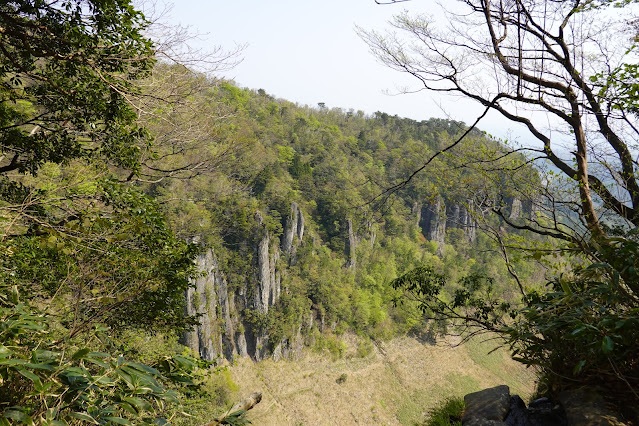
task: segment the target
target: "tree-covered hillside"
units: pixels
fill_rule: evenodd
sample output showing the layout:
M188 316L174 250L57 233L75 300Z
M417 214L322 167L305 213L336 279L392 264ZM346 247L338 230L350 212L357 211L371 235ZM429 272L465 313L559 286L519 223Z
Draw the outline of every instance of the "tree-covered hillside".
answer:
M19 0L0 3L0 424L117 424L187 422L184 410L222 416L232 388L215 364L239 356L255 359L296 357L305 346L340 358L346 330L359 335L357 354L365 356L378 341L410 333L428 339L445 330L467 337L485 331L502 338L518 361L539 367L550 392L581 384L597 384L621 402L638 400L639 266L639 189L636 158L636 22L618 22L619 32L563 31L569 25L584 29L584 16L597 23L610 5L629 8L635 2L599 0L545 3L463 1L470 8L459 25L478 20L466 41L440 33L423 18L397 17L393 25L417 37L417 44L373 32L361 34L385 63L418 77L426 90L456 92L525 125L543 145L530 158L464 123L437 119L418 122L386 114L302 106L175 64L147 34L151 22L128 1L68 0L50 2ZM563 158L554 133L520 112L533 108L555 115L564 139L575 148ZM465 73L496 75L494 98ZM543 175L530 164L547 160L564 176ZM602 38L612 34L627 37L622 45L609 45ZM241 424L242 411L226 414ZM211 399L221 412L210 413Z
M190 294L191 312L205 314L202 326L185 341L211 359L222 353L248 355L258 359L304 342L322 341L321 333L353 330L365 337L386 338L410 332L425 333L426 317L413 302L404 299L388 284L403 273L427 265L456 281L470 274L493 278L499 291L512 292L511 278L490 231L506 237L499 221L487 213L501 207L512 220L537 214L534 199L521 197L522 186L535 187L537 176L521 157L503 159L499 173L485 169L483 161L497 157L504 147L481 132L473 130L454 148L430 158L469 131L464 123L435 119L419 122L379 112L370 117L359 111L302 106L270 96L262 90L243 89L226 80L203 85L189 102L218 110L218 116L209 118L210 141L188 155L197 158L213 152L233 159L190 179L165 179L143 187L163 205L178 236L212 249L199 263L212 278ZM537 282L540 271L527 262L514 265L529 283ZM168 113L179 127L191 127L194 123ZM161 135L162 127L155 128L156 119L147 122L148 129ZM409 179L410 175L430 159L427 170Z

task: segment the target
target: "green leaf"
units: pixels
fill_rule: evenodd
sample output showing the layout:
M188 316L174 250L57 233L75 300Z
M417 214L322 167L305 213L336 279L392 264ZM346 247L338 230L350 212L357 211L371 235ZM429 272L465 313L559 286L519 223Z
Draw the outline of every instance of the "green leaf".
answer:
M34 385L35 391L41 394L43 394L49 391L54 384L54 382L50 381L46 381L39 384L37 383Z
M91 351L87 348L83 348L85 349L81 349L74 353L72 357L73 360L77 360L82 358L90 352Z
M135 387L134 386L132 379L132 377L128 374L120 369L118 369L114 372L131 388Z
M87 413L81 412L70 412L69 415L70 416L74 418L88 422L94 424L100 424L98 421Z
M602 341L601 348L603 353L607 355L611 353L614 347L614 342L609 336L605 336L603 340Z
M133 425L133 423L128 420L124 418L118 417L102 417L101 419L114 423L124 425Z
M116 404L116 405L120 406L122 409L134 415L137 415L138 413L136 409L130 404L127 402L120 402Z
M153 409L149 402L141 398L137 397L126 397L122 399L135 407L139 411L137 412L144 411L152 411Z
M107 386L111 386L115 384L116 382L115 380L109 377L105 376L101 377L96 381L96 383Z
M41 379L35 374L28 370L21 368L17 368L16 370L22 375L27 378L31 380L37 386L42 386Z
M9 419L15 420L27 424L32 424L34 420L24 412L22 407L12 407L7 409L4 414L4 418Z
M157 370L153 368L143 364L131 362L128 365L138 370L145 372L154 376L159 376L160 374Z
M586 361L584 360L580 360L575 366L573 370L573 374L576 375L580 373L585 365L586 365Z

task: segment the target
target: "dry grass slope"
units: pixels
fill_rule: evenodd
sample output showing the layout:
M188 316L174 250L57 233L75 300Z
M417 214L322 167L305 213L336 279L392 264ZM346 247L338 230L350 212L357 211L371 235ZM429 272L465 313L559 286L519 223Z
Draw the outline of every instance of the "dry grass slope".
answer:
M493 347L490 343L477 341L458 347L452 347L448 344L428 345L411 338L400 338L378 345L370 356L363 358L356 357L357 340L349 336L345 338L348 348L345 358L333 361L330 357L308 351L301 360L275 362L271 360L255 363L244 359L231 369L232 378L239 386L241 395L258 391L263 393L263 401L248 414L254 425L413 425L424 420L429 410L448 397L459 395L500 384L509 384L513 393L518 393L525 399L533 392L534 374L512 360L502 350L487 354Z

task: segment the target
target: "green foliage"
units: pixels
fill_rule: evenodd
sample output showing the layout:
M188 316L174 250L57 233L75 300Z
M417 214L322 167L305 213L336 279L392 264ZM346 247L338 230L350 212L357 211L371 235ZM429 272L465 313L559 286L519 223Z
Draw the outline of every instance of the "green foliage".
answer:
M190 284L196 247L174 235L157 203L132 183L134 176L148 172L148 161L167 157L152 152L150 134L140 123L131 101L140 91L140 80L149 76L155 63L153 42L143 35L148 21L126 0L107 2L89 0L56 2L11 1L1 6L2 50L0 54L0 324L0 424L112 424L166 424L179 410L178 399L201 393L199 379L210 365L173 350L151 356L116 345L128 331L181 333L197 319L184 317L184 293ZM170 175L160 166L160 180Z
M101 322L115 328L144 327L158 331L162 328L179 330L189 326L193 320L181 316L184 309L183 293L190 284L188 279L193 270L192 260L197 248L174 237L154 201L132 188L107 179L96 182L90 194L96 204L93 209L86 209L81 217L73 218L54 228L36 228L27 235L17 236L0 244L8 252L0 261L0 276L6 283L17 285L33 298L48 298L51 307L69 327L72 335L91 329L93 323Z
M171 406L177 404L177 393L168 386L173 384L196 388L193 378L198 361L185 356L164 357L157 363L156 368L81 346L77 347L64 340L56 340L55 323L48 314L29 304L21 301L15 286L11 289L3 287L0 296L0 338L0 368L2 419L9 419L16 424L66 424L81 421L96 424L116 423L121 424L155 424L168 422L166 416L172 412Z
M265 333L274 345L282 339L294 338L311 313L314 318L313 327L349 328L362 336L384 339L403 333L429 333L429 326L414 300L395 307L393 302L401 293L388 285L395 277L425 263L446 271L453 281L472 273L494 277L496 290L506 288L506 270L497 266L499 257L494 251L494 243L479 233L475 243L467 244L467 229L451 229L442 251L437 249L437 241L427 241L425 225L418 223L419 209L441 196L450 205L469 206L468 200L477 195L505 198L511 194L511 183L478 167L470 171L461 167L466 162L480 164L487 157L501 154L504 147L479 132L472 132L467 141L450 155L435 160L433 173L416 176L403 190L388 195L384 204L370 203L383 189L405 179L408 171L421 165L425 154L446 144L466 129L464 123L435 119L420 122L380 113L372 117L335 110L315 110L223 82L202 96L235 112L233 117L220 125L219 141L234 141L240 133L243 139L251 141L251 150L237 152L233 160L242 164L242 176L236 176L236 168L219 167L222 173L198 177L198 183L167 182L149 189L161 201L177 233L188 228L187 236L212 245L231 291L242 288L247 290L247 306L240 306L242 320L251 330ZM305 223L304 239L293 243L295 253L276 262L275 268L282 282L281 299L263 316L251 306L257 282L257 260L254 249L268 233L272 251L287 225L293 200L302 211ZM357 242L353 251L347 246L349 218ZM531 173L519 161L520 175ZM356 268L344 268L351 260L355 260Z
M91 161L99 159L135 171L139 166L139 148L145 146L149 135L135 123L136 114L125 96L135 91L132 81L146 76L153 65L153 44L142 34L148 23L142 14L133 8L129 1L107 2L92 1L78 2L68 1L61 5L23 0L8 2L0 10L0 25L3 29L3 48L0 54L0 79L3 83L0 89L0 153L5 160L0 165L0 174L12 171L36 175L41 167L48 162L64 164L73 159L82 158Z
M525 364L537 366L542 372L548 390L557 390L568 377L573 382L602 384L625 398L636 399L637 373L639 352L635 343L639 337L639 299L637 295L639 246L635 231L626 236L611 238L592 245L590 253L595 260L574 268L570 275L562 275L551 280L544 289L529 289L518 298L509 300L505 295L496 293L491 279L481 275L468 275L452 286L444 276L435 272L432 267L421 267L407 273L392 282L393 286L404 291L418 302L422 310L445 325L465 330L471 335L486 332L496 332L510 347L515 359Z
M512 307L513 301L502 296L502 292L495 291L494 280L490 277L475 273L461 277L456 283L450 283L446 276L436 272L429 265L412 270L392 281L391 285L395 288L403 291L419 303L419 309L438 324L440 333L445 333L451 326L455 329L465 329L471 332L466 337L472 336L475 332L502 331L508 321L508 317L516 316L516 311ZM402 303L402 296L395 298L395 303Z
M341 385L341 384L345 383L348 377L349 376L345 373L343 373L336 379L336 383Z
M527 364L539 366L546 376L545 382L552 389L563 376L578 382L602 384L602 377L611 391L629 395L636 394L639 351L635 343L639 337L639 308L637 264L639 249L635 230L626 236L607 239L592 247L595 261L574 269L571 275L555 277L543 292L531 291L526 296L526 306L520 310L520 317L514 326L508 327L504 330L508 335L513 352L517 359Z
M362 339L362 340L358 342L358 348L357 346L356 356L362 358L368 357L368 356L372 354L374 350L374 346L371 340L366 339Z
M461 398L451 398L442 403L441 405L430 411L428 420L423 424L426 426L461 426L461 420L465 406L464 400Z
M345 343L337 336L331 333L324 333L316 332L311 336L314 339L313 350L319 353L328 353L334 361L335 360L340 359L344 357L347 348Z

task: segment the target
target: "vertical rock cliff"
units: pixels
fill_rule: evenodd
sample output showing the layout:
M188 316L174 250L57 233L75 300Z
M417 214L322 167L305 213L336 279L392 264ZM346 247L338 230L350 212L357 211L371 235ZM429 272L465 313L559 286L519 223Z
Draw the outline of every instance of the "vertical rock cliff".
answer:
M428 240L437 242L437 253L440 257L443 254L444 242L447 220L446 210L446 205L441 196L437 196L434 203L428 203L424 204L419 215L419 223L423 234Z
M211 249L207 250L196 258L196 265L203 274L195 280L194 287L188 289L186 293L186 314L191 316L199 315L199 323L192 331L185 334L182 339L182 343L199 353L202 358L211 361L224 357L231 357L236 350L233 340L234 331L231 316L231 308L232 304L229 300L227 283L220 271L216 257Z
M442 197L438 196L434 203L414 203L412 207L412 214L415 215L417 222L420 227L425 238L438 243L437 253L440 257L443 253L446 230L453 228L462 229L468 241L472 242L476 239L477 223L471 213L473 208L473 200L452 202L450 201L446 202Z
M299 245L302 241L304 235L305 221L304 216L296 202L292 202L290 214L286 221L281 244L281 250L289 259L289 263L293 265L296 263L296 252Z
M272 351L278 357L291 353L292 342L270 342L268 335L241 320L239 312L244 309L254 310L258 315L267 315L270 308L278 302L281 295L281 281L280 264L283 256L293 265L295 261L296 251L304 238L305 222L303 214L296 203L291 203L291 215L286 220L281 243L270 235L260 212L255 213L255 239L256 243L251 276L246 285L235 286L235 291L229 293L229 286L219 266L218 261L212 249L208 249L196 259L196 264L201 274L194 282L194 287L186 291L186 315L199 315L199 323L192 331L185 334L181 339L182 343L199 353L203 359L214 360L223 357L231 361L235 355L261 360Z

